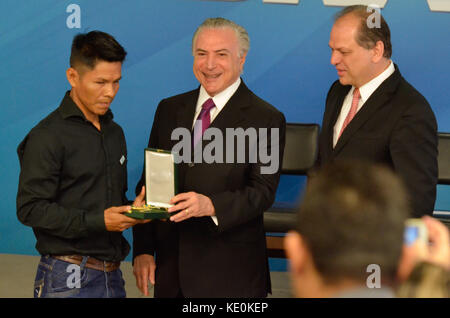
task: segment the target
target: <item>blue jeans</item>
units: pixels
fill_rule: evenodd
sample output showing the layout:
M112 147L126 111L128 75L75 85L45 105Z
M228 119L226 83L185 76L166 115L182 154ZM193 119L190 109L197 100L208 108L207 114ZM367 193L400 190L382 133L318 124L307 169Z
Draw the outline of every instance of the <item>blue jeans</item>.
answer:
M83 262L79 265L73 264L56 259L49 256L42 256L39 263L35 280L34 293L34 298L126 298L126 293L124 287L125 283L122 277L122 273L120 269L109 272L85 268L87 257L83 257Z

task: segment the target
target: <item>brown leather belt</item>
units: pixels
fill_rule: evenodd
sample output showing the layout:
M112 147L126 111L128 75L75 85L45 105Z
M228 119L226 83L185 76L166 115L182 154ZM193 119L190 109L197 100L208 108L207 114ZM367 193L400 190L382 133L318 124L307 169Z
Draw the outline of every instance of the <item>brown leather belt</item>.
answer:
M101 271L110 272L119 269L120 265L120 262L113 262L103 261L96 259L92 257L88 257L85 267L88 268ZM83 256L79 255L67 255L59 256L51 255L51 257L59 260L78 265L82 264Z

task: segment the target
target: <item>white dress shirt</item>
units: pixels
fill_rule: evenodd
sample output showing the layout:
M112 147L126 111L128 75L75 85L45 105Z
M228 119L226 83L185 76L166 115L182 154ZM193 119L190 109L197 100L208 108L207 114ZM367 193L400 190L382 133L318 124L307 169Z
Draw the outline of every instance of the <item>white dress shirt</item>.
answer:
M358 105L357 112L362 108L364 104L378 87L390 76L394 73L395 69L394 64L391 60L389 67L385 70L379 75L370 81L359 88L360 94L360 99ZM354 85L352 87L347 95L344 100L342 108L334 127L333 138L333 149L338 141L339 134L344 122L346 117L350 110L352 102L353 97Z
M199 96L197 102L196 110L192 126L193 129L196 120L200 112L205 101L212 97L215 107L210 110L210 122L212 123L213 121L224 107L229 100L234 94L238 88L241 82L239 77L234 83L224 90L218 94L213 97L209 96L209 95L206 91L202 85L200 88Z
M234 94L238 88L241 83L241 79L239 77L234 83L218 94L213 97L209 96L209 95L206 91L202 85L200 88L199 96L197 102L196 110L192 126L193 129L196 120L201 111L203 103L210 98L212 98L214 102L215 106L210 111L210 122L212 123L213 121L224 107L229 100ZM210 216L216 225L218 225L218 221L216 216Z

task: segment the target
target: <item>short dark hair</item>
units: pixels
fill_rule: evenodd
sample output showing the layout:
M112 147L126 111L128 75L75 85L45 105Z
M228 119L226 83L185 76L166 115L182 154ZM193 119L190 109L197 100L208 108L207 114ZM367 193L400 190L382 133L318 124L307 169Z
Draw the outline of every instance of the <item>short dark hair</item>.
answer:
M117 42L113 36L104 32L98 31L92 31L90 32L77 34L74 38L72 44L70 60L70 66L75 67L81 64L87 66L91 69L94 68L98 61L117 62L124 62L127 53L121 45Z
M341 18L349 14L353 14L360 19L360 25L358 34L355 40L362 47L368 49L372 49L378 41L382 41L384 45L384 57L389 59L392 55L392 48L390 30L388 25L383 16L380 14L380 27L369 27L367 23L368 18L372 15L372 11L369 6L363 5L353 5L346 7L337 13L335 17L335 22Z
M333 163L325 166L315 174L310 179L298 213L298 220L296 230L301 234L312 256L314 265L324 281L328 284L338 283L342 279L349 279L364 283L368 276L367 269L368 265L375 264L379 265L381 269L381 280L390 285L395 279L403 241L404 223L409 213L406 191L400 179L388 168L360 161L343 161Z

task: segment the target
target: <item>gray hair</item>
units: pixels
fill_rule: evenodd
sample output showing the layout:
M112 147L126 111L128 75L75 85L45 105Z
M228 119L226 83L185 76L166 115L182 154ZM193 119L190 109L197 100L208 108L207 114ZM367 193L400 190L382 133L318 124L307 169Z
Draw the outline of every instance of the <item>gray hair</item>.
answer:
M246 30L241 26L237 24L230 20L224 18L218 17L216 18L208 18L198 27L193 36L192 43L192 53L194 49L194 45L198 35L202 29L211 28L231 28L235 32L239 42L239 56L241 57L249 51L250 45L250 41L249 36Z

